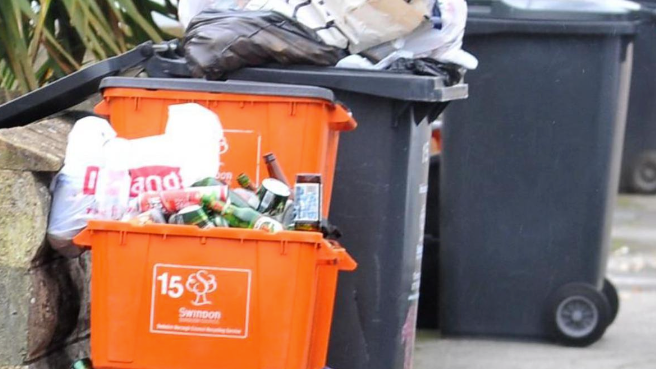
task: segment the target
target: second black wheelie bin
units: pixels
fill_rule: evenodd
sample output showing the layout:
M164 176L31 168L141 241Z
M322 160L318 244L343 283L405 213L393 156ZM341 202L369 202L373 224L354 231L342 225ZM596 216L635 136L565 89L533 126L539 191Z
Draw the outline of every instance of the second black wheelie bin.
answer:
M466 75L473 94L466 104L455 103L445 112L442 139L440 206L440 325L444 334L554 338L568 345L586 346L599 339L617 314L618 302L616 290L605 278L606 263L610 245L610 228L618 184L632 61L632 41L636 28L630 10L603 1L542 1L471 1L464 47L479 58L479 69Z
M430 124L450 101L467 98L467 85L439 77L418 76L402 73L324 68L247 68L229 75L231 79L274 82L318 86L331 89L339 100L349 107L358 123L358 129L340 139L329 220L343 232L343 244L353 245L348 251L358 263L358 270L350 275L340 276L330 342L328 362L329 367L345 369L401 369L412 365L422 259L431 133Z

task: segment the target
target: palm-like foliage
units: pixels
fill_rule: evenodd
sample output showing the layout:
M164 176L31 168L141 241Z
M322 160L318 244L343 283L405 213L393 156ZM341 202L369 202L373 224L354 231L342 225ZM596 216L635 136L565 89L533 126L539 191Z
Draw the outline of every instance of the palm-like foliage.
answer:
M176 6L171 0L0 0L0 88L25 92L32 90L49 81L60 77L81 68L86 61L102 59L119 54L146 40L160 41L170 37L156 25L153 19L153 14L159 14L172 19L176 17Z

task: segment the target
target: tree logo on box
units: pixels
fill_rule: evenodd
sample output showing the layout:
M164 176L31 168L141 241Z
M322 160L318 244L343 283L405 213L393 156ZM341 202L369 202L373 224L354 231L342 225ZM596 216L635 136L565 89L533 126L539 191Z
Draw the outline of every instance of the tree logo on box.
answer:
M216 277L205 270L199 270L199 271L189 276L185 285L186 289L190 292L194 293L197 297L191 303L196 306L210 305L213 303L207 299L207 294L215 291L217 287Z

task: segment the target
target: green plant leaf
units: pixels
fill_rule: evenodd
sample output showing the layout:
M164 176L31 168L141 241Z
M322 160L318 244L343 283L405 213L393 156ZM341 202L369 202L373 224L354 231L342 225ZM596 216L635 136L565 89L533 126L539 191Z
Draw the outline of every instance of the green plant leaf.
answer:
M176 19L176 9L171 0L0 0L0 88L27 92L64 75L79 69L89 60L98 60L125 52L148 39L158 43L169 35L154 22L153 14L158 14L171 19Z

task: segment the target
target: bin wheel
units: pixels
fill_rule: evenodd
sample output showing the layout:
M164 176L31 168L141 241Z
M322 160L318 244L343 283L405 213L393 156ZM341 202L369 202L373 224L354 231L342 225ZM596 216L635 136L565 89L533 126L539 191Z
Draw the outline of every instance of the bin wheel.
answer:
M610 321L610 306L605 296L593 286L582 283L570 283L558 289L552 297L549 306L549 321L555 339L564 345L582 347L588 346L600 339L604 333Z
M656 151L647 151L638 156L634 163L633 168L631 172L630 183L632 190L638 193L650 194L651 193L656 193Z
M609 304L610 310L610 316L608 324L612 324L617 316L620 306L620 302L618 292L615 286L608 279L604 279L604 282L602 290L603 295L605 296Z

